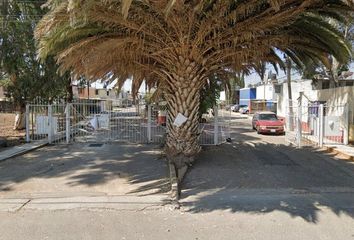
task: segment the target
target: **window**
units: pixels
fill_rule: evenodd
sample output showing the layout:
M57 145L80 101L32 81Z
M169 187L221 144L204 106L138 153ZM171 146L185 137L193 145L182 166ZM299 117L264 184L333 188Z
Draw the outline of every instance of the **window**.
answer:
M79 88L78 90L79 94L84 94L84 88Z
M109 96L109 91L106 91L107 96Z
M95 91L95 95L99 95L99 90L97 88Z
M259 114L259 120L264 120L273 121L277 120L277 116L274 114Z

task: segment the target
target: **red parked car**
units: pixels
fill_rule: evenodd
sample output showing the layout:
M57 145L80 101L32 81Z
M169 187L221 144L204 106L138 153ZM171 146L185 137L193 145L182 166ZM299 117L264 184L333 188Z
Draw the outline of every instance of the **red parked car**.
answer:
M284 134L284 126L283 122L279 119L278 118L275 113L271 112L257 112L253 117L252 121L252 125L253 129L257 130L258 135L259 134L263 133L267 133Z

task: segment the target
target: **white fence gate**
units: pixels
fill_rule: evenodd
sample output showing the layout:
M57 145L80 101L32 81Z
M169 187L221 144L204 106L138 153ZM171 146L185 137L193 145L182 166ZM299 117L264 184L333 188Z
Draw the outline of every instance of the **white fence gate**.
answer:
M120 101L98 101L94 102L82 101L78 102L65 104L53 104L49 105L29 104L26 108L26 138L27 142L36 141L47 141L50 143L60 143L83 142L97 143L118 142L123 141L137 143L164 143L166 132L166 126L158 119L158 106L142 104L124 104ZM205 145L217 145L225 142L230 137L229 128L229 121L231 113L223 109L215 108L214 113L206 122L200 124L200 144Z
M349 140L349 124L348 107L347 105L341 106L329 106L324 104L312 103L302 105L300 104L296 106L288 107L285 121L286 137L287 141L299 147L316 145L321 147L324 145L333 145L340 144L347 145Z

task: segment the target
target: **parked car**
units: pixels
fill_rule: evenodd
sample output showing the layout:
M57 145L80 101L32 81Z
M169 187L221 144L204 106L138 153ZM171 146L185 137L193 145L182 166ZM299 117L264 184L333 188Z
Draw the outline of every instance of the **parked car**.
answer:
M231 111L235 112L239 112L240 109L248 106L246 105L242 105L236 104L232 106L231 107Z
M240 107L239 112L242 114L248 114L249 112L249 107L247 106L245 106L241 108Z
M258 134L265 133L285 134L284 133L284 126L283 122L279 119L275 113L271 112L258 112L257 114L256 112L252 119L252 128L256 130Z
M231 105L230 110L234 112L236 111L237 108L238 110L239 106L238 104L234 104L236 105Z

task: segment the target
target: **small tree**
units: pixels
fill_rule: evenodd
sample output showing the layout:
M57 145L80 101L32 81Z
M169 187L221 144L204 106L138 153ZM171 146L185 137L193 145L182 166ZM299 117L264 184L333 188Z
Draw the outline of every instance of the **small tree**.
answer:
M222 89L222 81L215 76L211 76L208 80L208 84L205 85L201 91L200 96L199 119L200 118L201 119L203 114L207 113L209 109L213 109L217 104L217 102L220 96L220 93Z
M40 62L37 57L34 35L34 28L39 19L38 16L45 14L40 6L40 2L36 1L17 1L1 1L0 30L0 85L5 86L9 97L13 100L19 113L18 120L14 127L17 129L23 129L25 124L24 117L25 106L27 102L39 97L43 99L51 99L61 96L67 96L72 99L71 80L70 75L67 73L61 76L57 74L57 65L53 58L49 56L45 61Z

